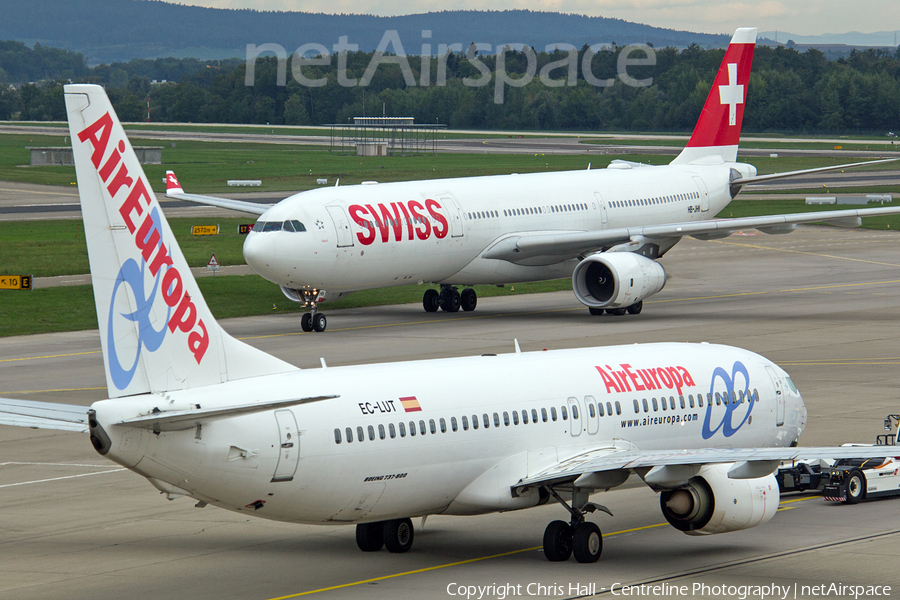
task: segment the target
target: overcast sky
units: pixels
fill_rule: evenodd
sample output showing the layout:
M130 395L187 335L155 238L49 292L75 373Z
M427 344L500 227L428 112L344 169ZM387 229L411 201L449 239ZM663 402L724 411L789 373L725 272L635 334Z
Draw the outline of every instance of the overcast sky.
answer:
M394 0L179 0L184 4L224 8L254 8L260 10L302 11L307 12L372 14L385 16L446 10L525 9L574 13L615 18L661 27L709 33L732 33L739 26L756 26L762 31L785 31L801 35L810 35L856 31L867 33L900 29L900 1L896 0L742 0L733 1L703 0L528 0L517 2L510 0L494 0L489 3L472 0L428 0L411 3Z

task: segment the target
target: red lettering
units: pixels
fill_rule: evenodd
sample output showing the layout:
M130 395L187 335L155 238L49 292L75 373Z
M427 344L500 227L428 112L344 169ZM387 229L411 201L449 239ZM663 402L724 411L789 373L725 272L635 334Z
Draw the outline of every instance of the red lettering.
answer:
M121 154L119 154L125 150L125 145L123 140L120 140L118 144L118 149L114 149L109 158L99 171L99 174L103 181L107 181L115 168L119 163L121 159Z
M103 157L110 137L113 121L108 111L95 122L87 127L78 134L78 138L82 143L88 140L92 143L93 150L91 159L95 167L99 169Z
M183 288L183 283L179 271L175 268L168 268L163 277L162 287L163 297L166 304L170 307L174 307L177 303L182 294Z
M374 220L381 233L382 243L386 243L388 240L388 224L379 219L378 215L374 208L370 205L365 205ZM381 205L383 209L383 205Z
M173 266L173 261L169 254L167 249L164 243L160 243L159 248L152 262L149 266L151 275L155 276L159 270L164 264L169 266Z
M197 311L195 306L186 292L177 307L174 311L169 321L168 325L170 332L174 332L176 327L184 332L189 332L193 327L197 318Z
M615 371L614 375L617 379L622 387L623 391L632 391L632 390L628 381L627 376L624 371Z
M120 207L119 211L131 233L135 232L135 226L131 218L131 212L134 211L139 218L143 213L143 208L138 201L142 197L144 201L143 204L149 207L151 199L143 183L142 179L138 178L136 183L129 195Z
M363 232L357 232L357 238L362 245L369 245L373 243L375 238L375 231L368 218L363 218L368 215L367 209L359 205L351 205L349 208L350 215L354 222L361 228L365 228L368 233L364 235Z
M378 204L382 218L386 226L390 225L393 230L395 241L400 241L402 237L402 223L400 219L400 212L395 203L391 203L390 205L393 210L392 214L384 204Z
M443 239L447 234L449 230L449 224L446 218L439 212L436 210L442 208L441 204L433 199L426 199L425 204L432 218L436 220L440 226L436 225L435 224L434 231L435 236L439 239Z
M656 371L659 378L663 385L668 389L673 389L673 383L666 368L656 368Z
M606 392L608 393L612 390L621 393L621 391L617 384L609 375L604 369L599 366L595 366L601 377L606 387ZM609 369L609 366L606 367Z
M672 380L673 384L677 390L680 396L682 393L682 379L678 371L675 367L668 367L666 370Z
M657 369L647 369L647 370L651 375L653 379L656 386L656 389L662 389L662 387L657 377Z
M646 370L642 369L638 371L645 386L647 390L653 390L657 389L653 382L652 378Z
M209 339L204 322L200 318L198 325L203 333L192 331L188 337L188 344L189 348L194 355L195 359L198 364L200 363L209 345Z
M625 372L629 377L634 385L634 391L643 391L646 389L638 381L638 374L631 371L631 364L621 364L621 365Z
M412 222L406 206L404 203L400 202L398 205L404 217L404 220L407 224L408 234L408 238L411 242L414 238Z
M153 221L151 214L147 214L138 231L135 239L135 243L137 247L141 252L145 262L149 261L150 257L161 241L161 233Z
M110 183L107 188L111 197L115 197L116 193L123 187L129 188L133 182L133 178L129 177L127 167L123 164L118 171L114 178Z
M416 200L409 202L409 209L415 223L415 232L418 239L425 240L429 238L431 234L431 226L430 222L421 211L424 211L424 206Z
M685 386L694 387L695 385L694 381L689 373L686 368L680 366L676 367L682 376L682 381Z

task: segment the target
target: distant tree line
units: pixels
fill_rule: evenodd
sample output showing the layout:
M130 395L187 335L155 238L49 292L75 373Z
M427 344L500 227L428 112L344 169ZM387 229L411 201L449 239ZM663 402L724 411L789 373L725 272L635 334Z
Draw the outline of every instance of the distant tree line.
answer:
M194 59L135 60L88 68L80 54L41 47L13 47L18 42L3 42L0 51L0 120L65 120L62 81L103 83L122 121L147 121L148 101L151 122L202 122L294 125L344 123L354 116L411 116L421 123L443 123L455 128L604 131L609 130L691 131L698 117L725 50L694 47L654 49L655 64L628 67L630 78L653 81L647 86L626 85L616 71L622 47L599 50L585 61L586 46L579 50L529 53L522 50L506 52L503 70L512 79L525 76L530 53L534 59L533 78L524 86L505 85L502 104L494 102L498 69L496 53L477 56L487 75L463 52L453 52L441 57L407 57L410 69L405 75L399 64L380 64L366 87L339 85L339 80L363 78L374 56L373 52L351 52L327 57L299 67L288 60L284 85L279 85L278 60L269 56L256 59L252 86L247 84L246 61L201 61ZM853 53L845 59L829 62L820 51L761 46L756 48L744 119L745 131L831 132L868 131L882 133L900 129L900 51L871 50ZM34 65L25 79L42 81L9 87L23 76L8 65L7 52L25 59L19 65ZM297 72L318 85L302 85L291 75ZM609 85L596 86L597 79L610 79ZM347 69L339 74L339 62L344 61ZM486 85L472 86L475 79ZM446 83L435 84L442 75Z

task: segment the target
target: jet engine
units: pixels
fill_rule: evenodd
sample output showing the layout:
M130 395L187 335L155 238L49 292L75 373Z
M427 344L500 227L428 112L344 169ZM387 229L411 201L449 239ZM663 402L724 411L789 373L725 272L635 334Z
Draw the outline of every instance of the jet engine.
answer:
M579 301L590 308L610 309L627 308L662 290L666 281L666 272L660 264L643 256L629 252L595 253L582 260L576 267L573 273L573 290Z
M664 516L671 525L689 535L706 535L747 529L769 521L776 513L779 503L779 487L773 474L761 478L747 479L730 479L726 473L732 464L704 466L685 486L663 491L660 498L661 508Z

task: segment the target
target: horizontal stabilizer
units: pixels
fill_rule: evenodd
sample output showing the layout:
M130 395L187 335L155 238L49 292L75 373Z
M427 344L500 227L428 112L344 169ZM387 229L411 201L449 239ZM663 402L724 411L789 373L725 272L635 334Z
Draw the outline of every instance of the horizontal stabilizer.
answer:
M84 406L0 398L0 425L6 425L44 429L84 432L88 432L88 408Z
M133 427L158 431L177 431L191 429L207 421L263 411L273 410L337 398L337 394L296 399L262 402L228 407L209 409L196 408L192 410L162 411L115 423L119 426Z
M185 193L181 187L173 171L167 171L166 176L167 188L166 195L168 198L179 199L206 205L253 214L260 215L273 206L273 204L258 203L228 199L209 196Z
M847 164L830 166L780 173L761 175L737 179L731 182L732 185L741 185L750 184L816 173L879 164L896 161L900 159L896 158L891 158Z

